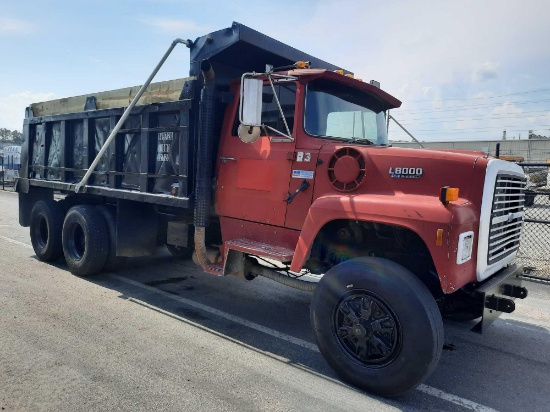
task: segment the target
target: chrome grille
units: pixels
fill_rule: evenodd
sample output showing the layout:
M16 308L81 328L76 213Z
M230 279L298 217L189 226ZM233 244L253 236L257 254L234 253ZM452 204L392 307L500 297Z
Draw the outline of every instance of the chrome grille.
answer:
M524 207L524 190L526 183L526 177L507 173L499 173L496 179L491 213L491 217L488 246L487 262L489 265L501 260L518 249L523 225Z

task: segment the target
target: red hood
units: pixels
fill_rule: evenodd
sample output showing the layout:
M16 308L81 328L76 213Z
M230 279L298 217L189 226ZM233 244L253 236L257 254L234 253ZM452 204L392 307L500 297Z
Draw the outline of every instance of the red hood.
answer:
M459 197L461 202L469 201L480 204L483 187L484 175L488 160L482 152L460 151L451 151L365 146L348 146L333 144L328 144L321 150L320 157L323 162L317 169L316 193L315 197L337 191L331 180L336 180L329 170L334 163L334 153L343 148L349 148L360 153L365 160L365 173L359 186L349 194L373 193L391 195L397 192L413 195L432 196L439 196L440 188L446 186L459 188ZM326 183L318 184L323 180L322 175L327 176Z

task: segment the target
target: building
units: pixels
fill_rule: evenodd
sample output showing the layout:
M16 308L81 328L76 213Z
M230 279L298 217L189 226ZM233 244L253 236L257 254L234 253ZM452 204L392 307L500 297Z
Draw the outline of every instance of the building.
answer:
M12 180L19 176L21 150L21 146L11 145L9 146L4 146L0 151L0 170L5 180Z
M522 156L526 162L537 163L546 162L550 157L550 139L529 139L527 140L481 140L433 142L421 142L425 148L432 148L456 150L467 150L480 151L494 155L496 154L496 145L500 142L500 154L505 155ZM398 147L419 148L418 144L413 142L389 141L393 146Z

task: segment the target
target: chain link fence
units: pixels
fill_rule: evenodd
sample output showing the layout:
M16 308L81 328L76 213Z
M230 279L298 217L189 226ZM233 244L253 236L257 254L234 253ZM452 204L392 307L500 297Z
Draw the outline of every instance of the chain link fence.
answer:
M546 164L521 163L528 178L525 201L524 218L525 224L520 246L515 262L523 265L525 269L525 275L531 277L542 280L550 281L550 190L548 184L548 168Z

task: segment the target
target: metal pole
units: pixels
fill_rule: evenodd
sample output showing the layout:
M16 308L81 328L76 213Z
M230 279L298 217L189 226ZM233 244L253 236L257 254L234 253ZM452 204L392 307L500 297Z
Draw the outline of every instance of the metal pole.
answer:
M75 187L75 192L78 193L81 187L86 185L89 178L97 166L110 144L112 142L129 115L131 111L147 88L154 77L162 66L177 44L182 43L190 48L192 44L190 40L175 39L155 68L124 112L100 150L84 176L80 182Z
M392 116L390 114L389 117L390 118L415 141L421 148L424 148L424 146L407 130Z
M2 190L5 190L5 173L4 160L4 156L2 156Z

